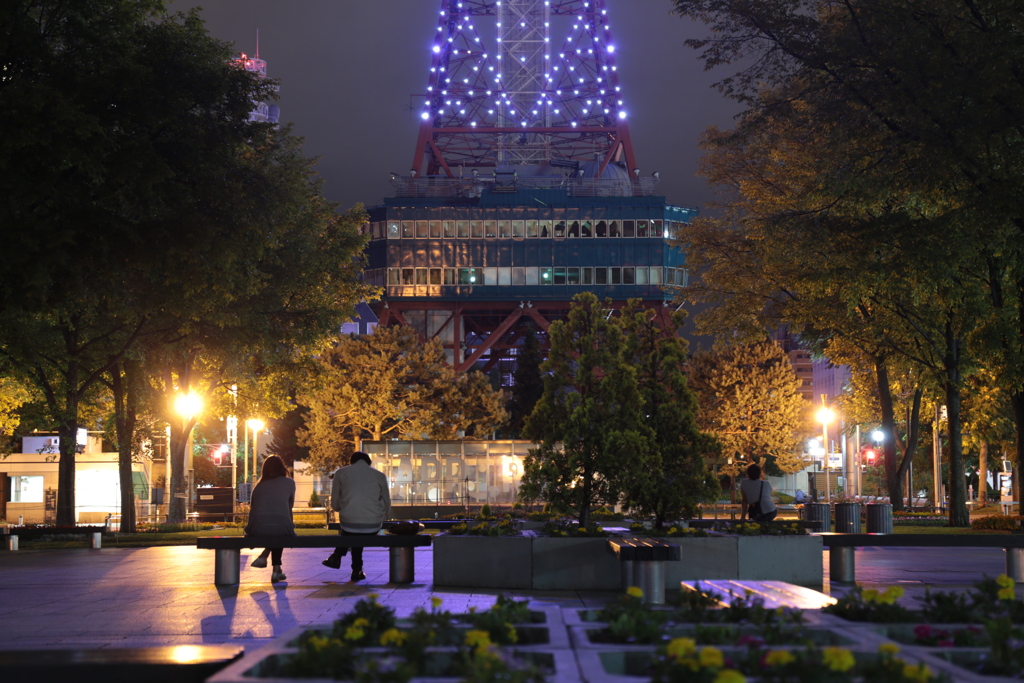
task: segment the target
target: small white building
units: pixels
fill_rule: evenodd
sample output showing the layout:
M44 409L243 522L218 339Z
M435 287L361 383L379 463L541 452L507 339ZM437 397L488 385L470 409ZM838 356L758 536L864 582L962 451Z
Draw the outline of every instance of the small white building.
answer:
M20 517L25 524L55 522L58 483L59 451L59 436L47 434L32 434L22 438L22 452L12 454L0 460L0 496L6 503L6 522L17 523ZM79 452L76 456L75 518L77 523L103 523L110 514L120 514L120 485L118 471L118 452L103 452L103 443L100 433L89 433L81 428L77 440ZM151 462L133 462L133 476L138 514L148 514L152 476Z

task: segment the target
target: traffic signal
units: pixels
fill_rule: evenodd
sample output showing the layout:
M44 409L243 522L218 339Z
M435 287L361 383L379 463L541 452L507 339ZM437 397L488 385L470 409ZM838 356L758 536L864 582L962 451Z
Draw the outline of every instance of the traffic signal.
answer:
M867 448L862 451L863 461L865 465L870 466L875 466L877 459L877 451L871 448Z

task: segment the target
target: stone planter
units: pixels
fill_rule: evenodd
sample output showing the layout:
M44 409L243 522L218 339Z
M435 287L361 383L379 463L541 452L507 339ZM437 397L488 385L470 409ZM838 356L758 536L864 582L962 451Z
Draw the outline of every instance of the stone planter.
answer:
M825 628L805 628L799 630L800 637L785 644L785 646L792 646L798 643L810 642L818 646L835 646L848 647L855 646L858 641L842 631ZM570 626L569 630L573 646L577 650L619 648L629 644L603 642L599 640L595 640L603 629L602 625L595 624L587 626ZM687 624L673 624L665 627L663 632L668 639L683 637L695 639L697 645L713 645L717 647L741 647L739 643L731 642L726 644L710 642L701 639L697 625ZM738 637L743 635L758 636L761 630L752 626L733 624L706 624L705 626L734 629ZM767 647L783 647L783 644L764 646ZM644 647L654 647L653 643Z
M621 590L621 563L608 547L607 538L570 538L520 537L500 538L440 535L433 539L433 581L436 586L553 590ZM682 562L665 562L666 589L678 589L680 581L706 579L776 580L810 587L820 587L823 582L821 537L806 536L718 536L666 539L681 546Z

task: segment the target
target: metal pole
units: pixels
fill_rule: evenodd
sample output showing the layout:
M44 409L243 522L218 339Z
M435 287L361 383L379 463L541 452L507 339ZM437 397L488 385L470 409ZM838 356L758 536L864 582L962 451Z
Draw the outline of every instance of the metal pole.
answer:
M856 473L855 484L855 493L859 498L862 494L862 464L860 461L861 446L860 425L857 425L855 431L855 445L854 450L856 454L856 465L855 469Z
M825 499L827 503L831 503L829 476L829 463L830 455L829 451L828 430L827 423L823 421L823 434L824 456L825 489Z
M941 506L941 476L940 455L941 451L940 438L940 405L936 402L935 406L933 440L933 480L934 484L933 491L933 506L937 512Z
M243 482L248 483L248 461L249 439L249 435L248 426L245 424L244 429L245 434L244 441L243 466Z

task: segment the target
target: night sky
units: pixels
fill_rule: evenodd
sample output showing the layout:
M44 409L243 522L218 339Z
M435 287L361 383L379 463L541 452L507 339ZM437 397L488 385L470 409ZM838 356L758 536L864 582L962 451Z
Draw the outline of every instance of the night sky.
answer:
M389 172L408 175L419 125L416 113L429 76L430 48L436 30L441 0L171 0L172 12L198 6L212 36L233 42L237 51L253 54L258 28L260 57L268 62L268 75L281 80L280 100L281 120L294 124L294 133L305 138L307 155L320 157L318 169L325 181L324 194L347 209L358 202L371 207L390 195ZM739 108L711 87L725 72L705 73L695 51L682 45L686 38L704 36L707 28L671 14L671 0L607 0L625 103L630 115L630 131L642 175L661 172L657 191L673 203L704 209L713 193L697 175L698 137L709 124L729 128ZM551 42L557 50L565 36L555 27Z

